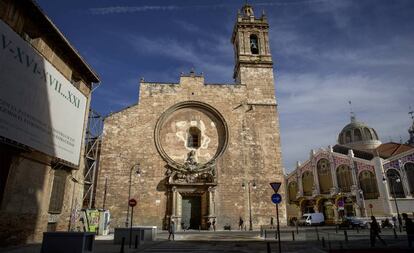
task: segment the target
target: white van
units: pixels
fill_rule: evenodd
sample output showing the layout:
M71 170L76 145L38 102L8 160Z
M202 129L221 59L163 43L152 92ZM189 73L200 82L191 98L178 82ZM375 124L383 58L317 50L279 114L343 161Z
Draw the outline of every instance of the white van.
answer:
M312 226L313 225L323 225L325 221L324 222L324 218L323 213L304 213L302 217L299 222L299 224L304 225Z

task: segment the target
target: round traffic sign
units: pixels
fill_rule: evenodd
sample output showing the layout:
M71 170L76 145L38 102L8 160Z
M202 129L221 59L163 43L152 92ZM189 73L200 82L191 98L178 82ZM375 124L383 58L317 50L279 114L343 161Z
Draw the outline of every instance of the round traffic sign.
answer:
M337 204L338 207L344 207L344 201L343 200L339 200Z
M137 202L135 199L130 199L128 202L129 206L132 207L136 206Z
M370 206L368 207L372 209L373 207L373 205L372 204L367 205Z
M279 204L282 200L282 196L280 194L276 193L274 194L273 194L271 198L273 203L275 204Z

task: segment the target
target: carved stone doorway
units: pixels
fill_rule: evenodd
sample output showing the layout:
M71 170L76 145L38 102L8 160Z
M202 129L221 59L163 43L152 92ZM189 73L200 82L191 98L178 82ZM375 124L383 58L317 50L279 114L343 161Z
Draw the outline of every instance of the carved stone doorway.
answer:
M201 210L201 196L183 196L182 199L182 223L183 229L199 229L201 225L201 217L202 219Z

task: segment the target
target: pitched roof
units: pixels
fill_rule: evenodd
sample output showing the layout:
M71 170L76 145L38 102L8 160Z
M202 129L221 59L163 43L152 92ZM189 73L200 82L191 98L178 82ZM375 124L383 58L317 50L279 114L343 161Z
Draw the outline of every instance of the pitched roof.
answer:
M374 152L379 156L382 158L386 159L388 158L413 149L414 149L414 147L409 145L392 142L388 142L388 143L381 144L380 146L376 148Z

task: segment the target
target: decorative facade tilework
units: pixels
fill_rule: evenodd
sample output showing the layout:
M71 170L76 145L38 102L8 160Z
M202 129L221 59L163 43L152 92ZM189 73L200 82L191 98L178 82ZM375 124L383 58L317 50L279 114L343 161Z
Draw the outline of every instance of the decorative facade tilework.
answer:
M337 167L341 165L349 165L350 163L350 158L345 158L334 155L334 157L333 155L335 167Z
M312 164L309 160L308 162L305 162L307 163L303 165L300 169L301 173L305 172L306 171L312 171Z
M375 174L374 166L367 164L365 164L360 162L356 162L358 174L363 171L366 170L373 172Z
M317 161L321 159L324 158L328 160L330 160L329 157L329 153L325 151L318 153L316 157L315 158L316 162Z
M392 160L388 162L383 165L385 171L391 168L398 169L399 169L400 165L399 164L399 160L401 161L401 165L403 165L407 162L414 162L414 154L410 154L410 155L405 156L399 159Z

